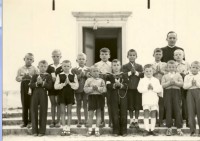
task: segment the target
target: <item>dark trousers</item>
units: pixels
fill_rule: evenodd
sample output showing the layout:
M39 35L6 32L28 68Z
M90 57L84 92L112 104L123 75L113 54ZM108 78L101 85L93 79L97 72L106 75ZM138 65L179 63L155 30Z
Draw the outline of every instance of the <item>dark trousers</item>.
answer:
M125 98L120 98L120 97L117 92L116 93L117 89L116 91L111 93L112 96L112 100L110 102L112 117L113 129L113 134L121 134L119 135L127 134L127 96L123 97Z
M200 129L200 89L190 89L189 91L188 89L187 96L187 102L188 114L188 118L190 130L191 132L195 132L196 126L196 122L195 117L197 113L197 118L199 127ZM200 130L199 128L199 132L200 134Z
M24 124L26 125L31 122L31 113L30 109L31 99L31 95L28 95L29 87L29 85L30 81L26 80L28 81L22 81L21 84L21 95L22 111L22 119Z
M187 90L184 90L182 87L181 92L182 106L182 116L184 120L188 120L187 109L187 103L186 98L187 94Z
M182 128L182 124L181 107L181 93L180 89L165 89L164 96L164 104L166 111L166 126L169 128L173 127L172 126L172 116L174 113L175 119L175 126L178 128Z
M165 117L165 113L164 104L164 98L160 97L159 98L159 104L158 102L159 106L159 125L163 124L163 121Z
M48 101L47 92L42 88L36 88L33 93L32 98L31 106L32 118L32 133L35 134L45 134L46 130L47 117ZM38 112L39 114L39 130L38 127Z
M106 91L108 92L104 93L104 99L106 99L107 103L108 112L109 120L109 125L112 121L111 122L112 119L110 105L110 91ZM104 109L105 105L101 110L101 119L103 123L104 121L104 116L105 110Z

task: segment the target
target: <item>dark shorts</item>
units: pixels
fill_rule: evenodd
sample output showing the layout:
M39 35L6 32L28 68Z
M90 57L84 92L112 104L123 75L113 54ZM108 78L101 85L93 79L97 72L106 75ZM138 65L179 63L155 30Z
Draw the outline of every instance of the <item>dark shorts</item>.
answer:
M128 99L128 110L142 110L142 94L141 94L136 90L138 89L128 89L127 97Z
M91 110L95 110L103 108L105 102L104 97L105 96L98 94L100 95L89 95L88 98L88 111Z
M64 105L73 104L71 105L75 104L74 93L74 91L73 90L69 91L71 90L67 91L61 91L58 97L58 103L61 104L66 104Z
M48 91L48 96L58 96L60 91L61 90L58 90L52 89Z
M84 93L85 92L81 92L79 93L75 93L76 102L77 101L87 101L88 99L88 94Z

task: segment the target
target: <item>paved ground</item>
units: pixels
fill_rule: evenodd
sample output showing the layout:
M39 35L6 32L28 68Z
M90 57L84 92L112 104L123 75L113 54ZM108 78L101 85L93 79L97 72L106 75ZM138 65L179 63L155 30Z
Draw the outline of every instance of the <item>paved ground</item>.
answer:
M159 136L155 137L151 136L146 137L138 136L134 136L130 135L126 137L113 137L109 135L103 135L99 137L91 136L92 137L87 137L80 135L74 135L62 137L60 136L54 136L52 135L40 137L35 137L27 135L23 135L15 136L11 135L9 136L5 136L3 137L3 141L57 141L64 141L68 140L73 141L93 141L91 140L100 141L125 141L123 140L132 141L168 141L200 141L200 137L190 137L189 135L185 135L181 137L177 136L173 136L167 137L163 135L164 136Z

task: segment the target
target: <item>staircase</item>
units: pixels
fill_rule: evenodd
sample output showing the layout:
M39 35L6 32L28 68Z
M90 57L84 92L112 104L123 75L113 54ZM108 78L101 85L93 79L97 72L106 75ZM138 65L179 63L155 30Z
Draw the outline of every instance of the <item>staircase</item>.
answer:
M72 135L70 136L70 140L103 140L136 140L140 141L145 140L181 140L179 141L186 140L200 140L200 137L191 137L189 136L190 132L189 127L188 129L184 123L183 127L183 131L185 135L183 137L175 136L167 137L165 136L166 128L167 127L156 127L157 132L160 133L158 137L149 136L146 138L142 136L142 130L144 129L143 118L143 111L140 111L139 121L139 125L141 130L131 129L129 127L129 115L128 118L128 136L124 138L125 137L118 137L116 138L112 137L112 130L108 125L108 115L107 106L105 109L105 119L106 127L100 129L100 131L102 135L98 138L90 138L92 137L86 138L85 136L87 132L87 129L83 124L81 128L76 127L77 122L76 111L76 105L74 105L72 109L72 116L71 131ZM20 128L20 124L22 124L22 109L20 108L21 104L20 99L20 95L17 93L11 93L7 94L3 94L3 103L2 124L2 132L4 141L9 140L21 140L21 138L25 140L29 140L31 136L31 129L24 128ZM58 139L60 140L65 139L60 136L60 134L62 130L62 128L49 128L49 124L51 123L51 117L50 100L49 102L47 122L47 127L45 139L52 140ZM83 109L81 109L82 117L82 119L84 119L83 115ZM173 131L176 135L176 131L174 127ZM93 121L94 125L96 121L94 116L94 123ZM137 138L132 138L133 136Z

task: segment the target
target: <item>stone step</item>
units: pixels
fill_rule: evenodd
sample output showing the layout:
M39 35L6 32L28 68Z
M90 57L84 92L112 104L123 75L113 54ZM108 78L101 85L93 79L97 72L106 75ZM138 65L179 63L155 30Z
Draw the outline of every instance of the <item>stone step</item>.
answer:
M9 118L18 117L22 117L22 109L15 109L11 110L4 110L2 114L2 118ZM72 116L77 116L76 111L76 107L73 107L72 112ZM48 116L51 116L51 110L49 107L48 112ZM106 106L105 111L105 115L108 115L108 110ZM84 111L85 110L81 109L81 115L84 115ZM139 116L143 116L143 109L142 111L141 109L140 114Z
M113 135L108 134L104 134L99 137L96 137L93 135L89 137L85 137L84 135L76 134L71 134L73 135L62 137L64 136L56 135L48 135L41 137L33 137L29 135L15 135L3 136L3 140L8 141L28 141L26 140L33 141L56 141L54 140L64 141L68 140L73 141L110 141L199 141L199 137L190 137L189 134L185 134L184 136L166 136L163 134L158 135L160 136L152 136L144 137L140 135L136 134L129 134L125 137L120 136L116 137L111 136Z
M18 125L22 124L22 118L20 117L15 117L13 118L3 118L2 120L2 124L5 125ZM71 124L73 125L77 124L77 118L76 116L72 116L72 119ZM52 119L49 115L47 118L47 125L51 124ZM109 119L107 114L106 116L105 114L105 122L107 125L109 121L107 120ZM139 118L139 123L143 123L143 118L141 115ZM84 116L81 116L82 122L84 122ZM94 115L94 123L96 123L96 118ZM128 116L127 121L128 119L128 123L130 122L130 118ZM66 115L66 119L67 121L67 117Z
M3 135L31 135L31 129L23 128L18 127L20 126L4 126L3 125L2 130ZM76 125L71 125L71 133L74 134L86 135L87 132L87 128L83 127L79 128L76 127ZM59 135L61 133L62 129L63 128L49 128L47 125L46 135ZM128 128L128 134L135 135L141 135L142 137L142 132L144 129L144 124L140 125L140 130L136 130L135 128L132 129ZM105 135L108 134L112 134L112 128L106 127L100 129L101 134ZM163 135L166 133L166 129L168 128L162 127L156 127L156 131L160 134ZM189 128L183 128L182 130L184 134L189 134L190 132ZM177 129L173 128L173 133L176 134L176 130ZM198 129L196 132L198 133ZM129 125L126 126L129 127Z

